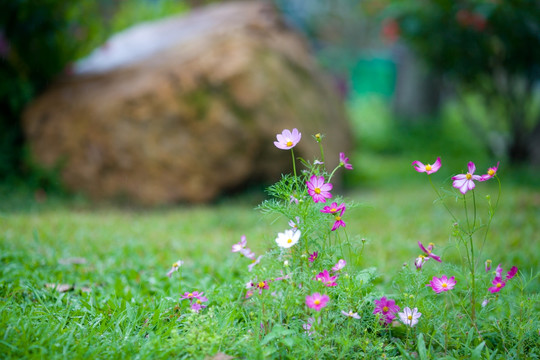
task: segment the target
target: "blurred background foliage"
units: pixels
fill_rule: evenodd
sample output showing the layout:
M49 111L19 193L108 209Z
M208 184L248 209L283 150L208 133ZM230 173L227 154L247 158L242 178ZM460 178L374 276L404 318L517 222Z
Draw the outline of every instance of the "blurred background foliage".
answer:
M189 7L185 1L165 0L81 0L77 1L53 0L34 1L30 0L0 0L0 80L0 178L11 181L25 177L33 186L59 190L55 172L42 169L31 161L24 147L24 140L20 121L22 112L27 104L50 84L60 74L69 72L72 62L88 54L94 49L103 45L108 37L117 32L139 22L163 17L175 13L186 11Z
M540 2L532 0L334 0L272 0L289 25L299 31L311 45L318 60L335 81L336 89L346 102L357 142L357 171L345 179L349 184L368 183L390 178L388 170L408 172L412 157L427 160L442 155L458 168L468 161L508 160L513 164L530 164L532 143L540 142L538 80L540 73ZM71 64L105 43L112 34L140 22L189 11L193 8L217 1L191 0L82 0L75 2L60 0L0 0L0 178L12 182L21 182L32 189L61 190L55 170L43 170L26 155L20 121L23 108L59 75L70 72ZM535 180L533 175L528 178L532 184Z

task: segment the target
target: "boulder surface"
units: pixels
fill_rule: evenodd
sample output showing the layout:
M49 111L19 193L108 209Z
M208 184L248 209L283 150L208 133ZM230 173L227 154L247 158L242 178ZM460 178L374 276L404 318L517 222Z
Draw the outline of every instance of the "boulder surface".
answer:
M272 6L262 2L230 2L199 9L185 15L139 25L116 35L88 57L75 64L73 73L60 78L28 107L23 118L23 125L34 160L46 167L60 166L62 180L69 189L82 192L99 199L123 198L148 205L182 202L207 202L231 188L237 189L251 181L274 181L291 167L291 152L277 149L273 144L276 134L287 128L298 128L304 135L294 154L310 159L319 154L318 144L310 137L317 133L325 134L325 153L329 169L337 164L340 152L351 148L351 135L341 100L314 60L304 40L285 26Z

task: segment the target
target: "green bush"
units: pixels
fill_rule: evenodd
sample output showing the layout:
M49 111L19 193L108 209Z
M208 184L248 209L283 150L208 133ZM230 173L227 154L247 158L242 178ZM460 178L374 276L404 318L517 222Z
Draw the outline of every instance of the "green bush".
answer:
M489 142L495 137L504 141L503 150L513 160L526 160L530 155L531 134L539 122L538 100L535 96L534 86L540 75L540 2L533 0L467 0L458 2L451 0L397 0L385 9L389 18L388 26L393 28L400 38L415 50L431 69L441 74L455 85L457 95L467 100L472 92L480 96L483 104L490 113L491 122L483 125L472 112L463 114L482 140L493 148L494 144Z

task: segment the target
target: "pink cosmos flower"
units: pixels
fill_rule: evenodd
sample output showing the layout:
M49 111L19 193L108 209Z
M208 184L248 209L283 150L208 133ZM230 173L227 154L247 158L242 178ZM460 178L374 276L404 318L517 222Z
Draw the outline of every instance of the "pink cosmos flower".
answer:
M191 303L191 310L197 313L204 308L208 307L207 306L202 304L202 302L201 300L197 300ZM207 301L207 300L208 299L204 300Z
M280 149L287 150L293 148L301 139L301 133L295 128L291 131L285 128L282 133L276 135L277 141L273 142L275 146Z
M335 202L328 206L326 206L319 211L323 213L336 214L340 212L345 208L345 204L343 203L340 205L339 205Z
M433 277L429 284L426 284L426 286L431 287L435 293L440 293L446 291L452 290L456 284L455 277L452 277L448 279L446 275L443 275L441 278Z
M257 259L252 261L252 263L248 265L248 271L250 272L252 271L254 266L258 264L263 256L264 255L260 255Z
M246 248L241 250L240 249L240 253L244 256L252 260L254 260L256 255L254 255L256 254L249 249L250 248Z
M343 311L340 312L345 316L356 319L360 319L361 317L357 314L359 313L353 313L351 309L349 312Z
M242 234L241 239L237 244L232 245L232 252L239 252L246 247L247 243L246 236Z
M170 277L171 277L174 272L178 271L181 266L182 266L184 262L181 260L179 260L172 264L172 265L171 269L167 272L167 276Z
M292 229L294 231L298 230L298 227L300 223L300 219L297 215L295 218L295 220L290 220L288 223L288 224Z
M256 288L259 289L259 295L262 294L262 291L270 288L269 287L268 281L261 281L256 284Z
M466 192L475 188L474 180L478 181L482 181L482 177L478 175L474 175L476 168L474 162L468 162L468 170L467 174L460 174L452 177L453 183L453 187L459 190L462 194L466 194Z
M496 293L500 291L501 289L505 287L506 283L506 281L503 281L501 277L496 276L493 280L492 283L494 286L487 289L492 293Z
M329 302L329 298L326 294L322 295L319 293L314 293L314 294L306 296L306 305L310 308L314 309L319 312L322 308L326 307L328 302Z
M429 243L427 248L427 250L419 240L418 243L418 244L421 250L426 254L425 257L427 259L431 258L439 262L441 262L441 257L432 253L432 249L433 249L435 245L433 243Z
M441 165L441 161L439 156L434 163L435 164L427 164L425 165L419 161L414 161L412 164L417 172L425 172L429 175L436 172L440 169Z
M332 266L332 271L336 272L342 269L346 266L346 261L344 259L340 259L337 264L333 267Z
M342 152L340 152L340 166L344 166L345 169L351 170L353 169L352 164L349 163L349 158L344 156L346 155Z
M299 204L299 202L298 197L297 199L294 195L290 195L290 200L289 202L290 204L294 202L294 203Z
M499 164L501 162L498 162L496 166L488 168L487 174L481 176L481 180L479 181L485 181L490 179L497 175L496 174L498 170Z
M182 295L181 300L185 299L189 299L191 302L193 299L200 300L201 302L205 302L209 300L203 295L205 293L203 292L193 291L195 292L185 292L183 296Z
M376 306L372 314L380 313L383 317L382 319L385 323L389 324L395 319L395 315L400 309L400 307L396 305L394 300L385 298L387 297L383 297L378 300L374 300Z
M412 311L409 307L405 307L402 312L398 313L399 316L401 321L406 325L413 327L418 323L418 320L422 314L420 312L419 313L417 308L412 309Z
M508 273L507 272L506 280L508 280L514 277L516 274L518 270L519 269L515 266L514 265Z
M313 263L318 256L318 252L312 252L314 253L310 254L309 258L309 262L312 262Z
M332 190L333 186L331 183L324 183L324 177L320 176L312 175L310 179L307 183L308 191L309 194L313 199L315 203L320 202L326 202L326 198L331 198L332 196L329 191Z
M315 278L317 280L322 282L325 286L330 287L337 286L337 284L335 281L337 278L337 276L330 276L330 275L327 270L324 270L324 271L318 274Z
M487 289L493 293L499 292L502 288L504 288L506 284L506 282L515 276L518 270L517 266L513 266L507 273L505 279L502 278L502 275L503 269L500 263L496 270L496 275L492 282L494 286Z
M331 230L331 231L335 231L336 230L340 227L346 227L346 223L342 220L342 216L341 214L335 216L335 221Z
M485 271L488 272L492 269L491 268L492 261L488 259L487 261L486 259L485 266Z
M423 255L419 255L415 260L415 266L418 271L422 269L423 265L426 261L426 257Z
M315 320L314 318L310 317L305 324L302 325L302 326L305 331L305 332L308 336L312 336L314 332L310 331Z

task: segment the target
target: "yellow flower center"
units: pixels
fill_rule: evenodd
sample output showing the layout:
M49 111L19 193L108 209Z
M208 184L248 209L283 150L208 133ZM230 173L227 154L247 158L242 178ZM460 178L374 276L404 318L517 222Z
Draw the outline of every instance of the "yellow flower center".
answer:
M335 216L335 220L338 221L342 220L341 219L341 217L339 216Z
M426 171L430 171L432 168L433 167L429 164L428 163L425 167Z
M260 282L258 285L259 288L264 288L265 287L265 283L264 282Z
M496 287L498 288L502 287L502 284L501 283L497 283Z
M318 299L316 299L315 301L314 299L314 304L317 305L318 305L322 302Z
M466 174L466 179L469 180L472 178L472 175L469 173Z
M440 285L444 288L447 288L448 285L446 283L442 283L442 285Z
M407 316L408 320L412 320L412 315L409 315Z
M293 142L289 140L290 141L287 141L286 145L288 146L292 146L293 144Z
M493 169L489 169L488 171L488 175L493 176L495 175L495 171Z
M315 188L314 191L316 194L320 194L321 192L320 188Z
M201 300L197 299L196 303L201 304L202 303Z
M330 210L332 213L337 212L337 209L333 208Z
M192 297L193 295L194 294L190 293L189 292L188 297Z
M287 242L288 243L292 243L293 240L292 239L288 239Z
M389 308L386 306L384 306L382 310L384 311L382 312L388 312Z

